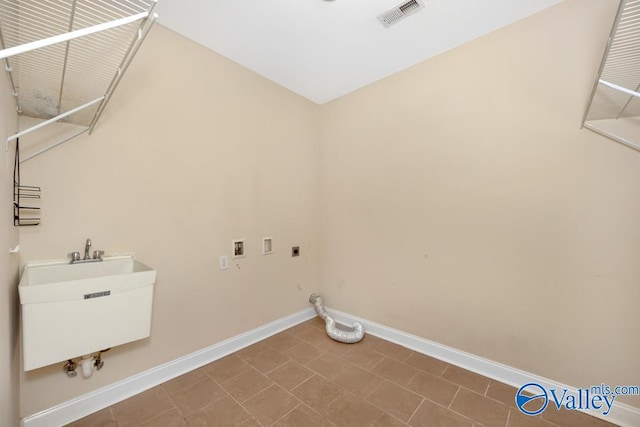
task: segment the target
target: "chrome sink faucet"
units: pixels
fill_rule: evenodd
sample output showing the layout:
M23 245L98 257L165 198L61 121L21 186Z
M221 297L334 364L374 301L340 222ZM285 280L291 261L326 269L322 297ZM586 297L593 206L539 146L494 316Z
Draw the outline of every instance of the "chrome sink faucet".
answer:
M68 254L71 259L70 263L73 264L77 263L96 262L104 261L103 260L104 251L100 250L93 250L93 258L89 255L91 247L92 247L92 243L90 238L88 238L85 243L84 256L81 260L80 256L80 252L76 251L72 252Z
M84 260L88 260L90 259L89 252L92 245L91 239L89 238L87 238L85 246L84 255L83 261Z

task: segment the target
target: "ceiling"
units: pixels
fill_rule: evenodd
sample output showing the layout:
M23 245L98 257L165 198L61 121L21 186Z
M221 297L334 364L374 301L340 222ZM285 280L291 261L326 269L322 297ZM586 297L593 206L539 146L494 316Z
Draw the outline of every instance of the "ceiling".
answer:
M556 4L562 0L424 0L425 8L386 29L375 17L404 2L393 0L158 0L159 23L193 40L316 103L322 104L467 42Z

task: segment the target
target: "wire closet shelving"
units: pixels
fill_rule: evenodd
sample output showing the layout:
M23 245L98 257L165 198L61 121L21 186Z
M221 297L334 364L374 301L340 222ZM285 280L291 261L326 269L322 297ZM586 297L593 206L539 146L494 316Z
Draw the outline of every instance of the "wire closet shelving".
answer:
M631 148L640 151L640 0L621 0L590 100L583 118L583 127L595 132Z
M92 133L106 105L145 38L157 18L154 12L157 0L0 0L0 58L4 63L17 111L20 116L42 119L38 124L8 137L7 143L55 122L63 122L75 125L79 128L62 139L19 160L23 162L86 132Z

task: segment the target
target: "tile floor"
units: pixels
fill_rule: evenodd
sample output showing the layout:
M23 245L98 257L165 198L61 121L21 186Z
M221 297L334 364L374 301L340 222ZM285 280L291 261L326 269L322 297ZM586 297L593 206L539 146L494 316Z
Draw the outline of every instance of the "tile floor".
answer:
M515 388L369 335L359 343L350 345L334 342L325 335L323 321L315 318L212 363L96 413L69 425L73 427L98 427L261 426L294 427L333 426L409 426L487 427L498 426L549 427L556 426L579 427L603 427L612 425L583 413L547 409L540 417L527 417L514 407Z

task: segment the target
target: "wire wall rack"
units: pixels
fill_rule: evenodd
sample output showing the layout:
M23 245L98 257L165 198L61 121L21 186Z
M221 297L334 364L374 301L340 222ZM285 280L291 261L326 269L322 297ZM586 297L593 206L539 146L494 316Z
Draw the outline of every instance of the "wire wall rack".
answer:
M41 188L36 186L21 185L20 170L20 162L19 139L17 139L16 144L13 179L14 179L13 203L14 215L14 226L34 226L39 225L41 219L39 215L40 207L27 206L22 203L23 200L28 200L31 202L40 198Z

